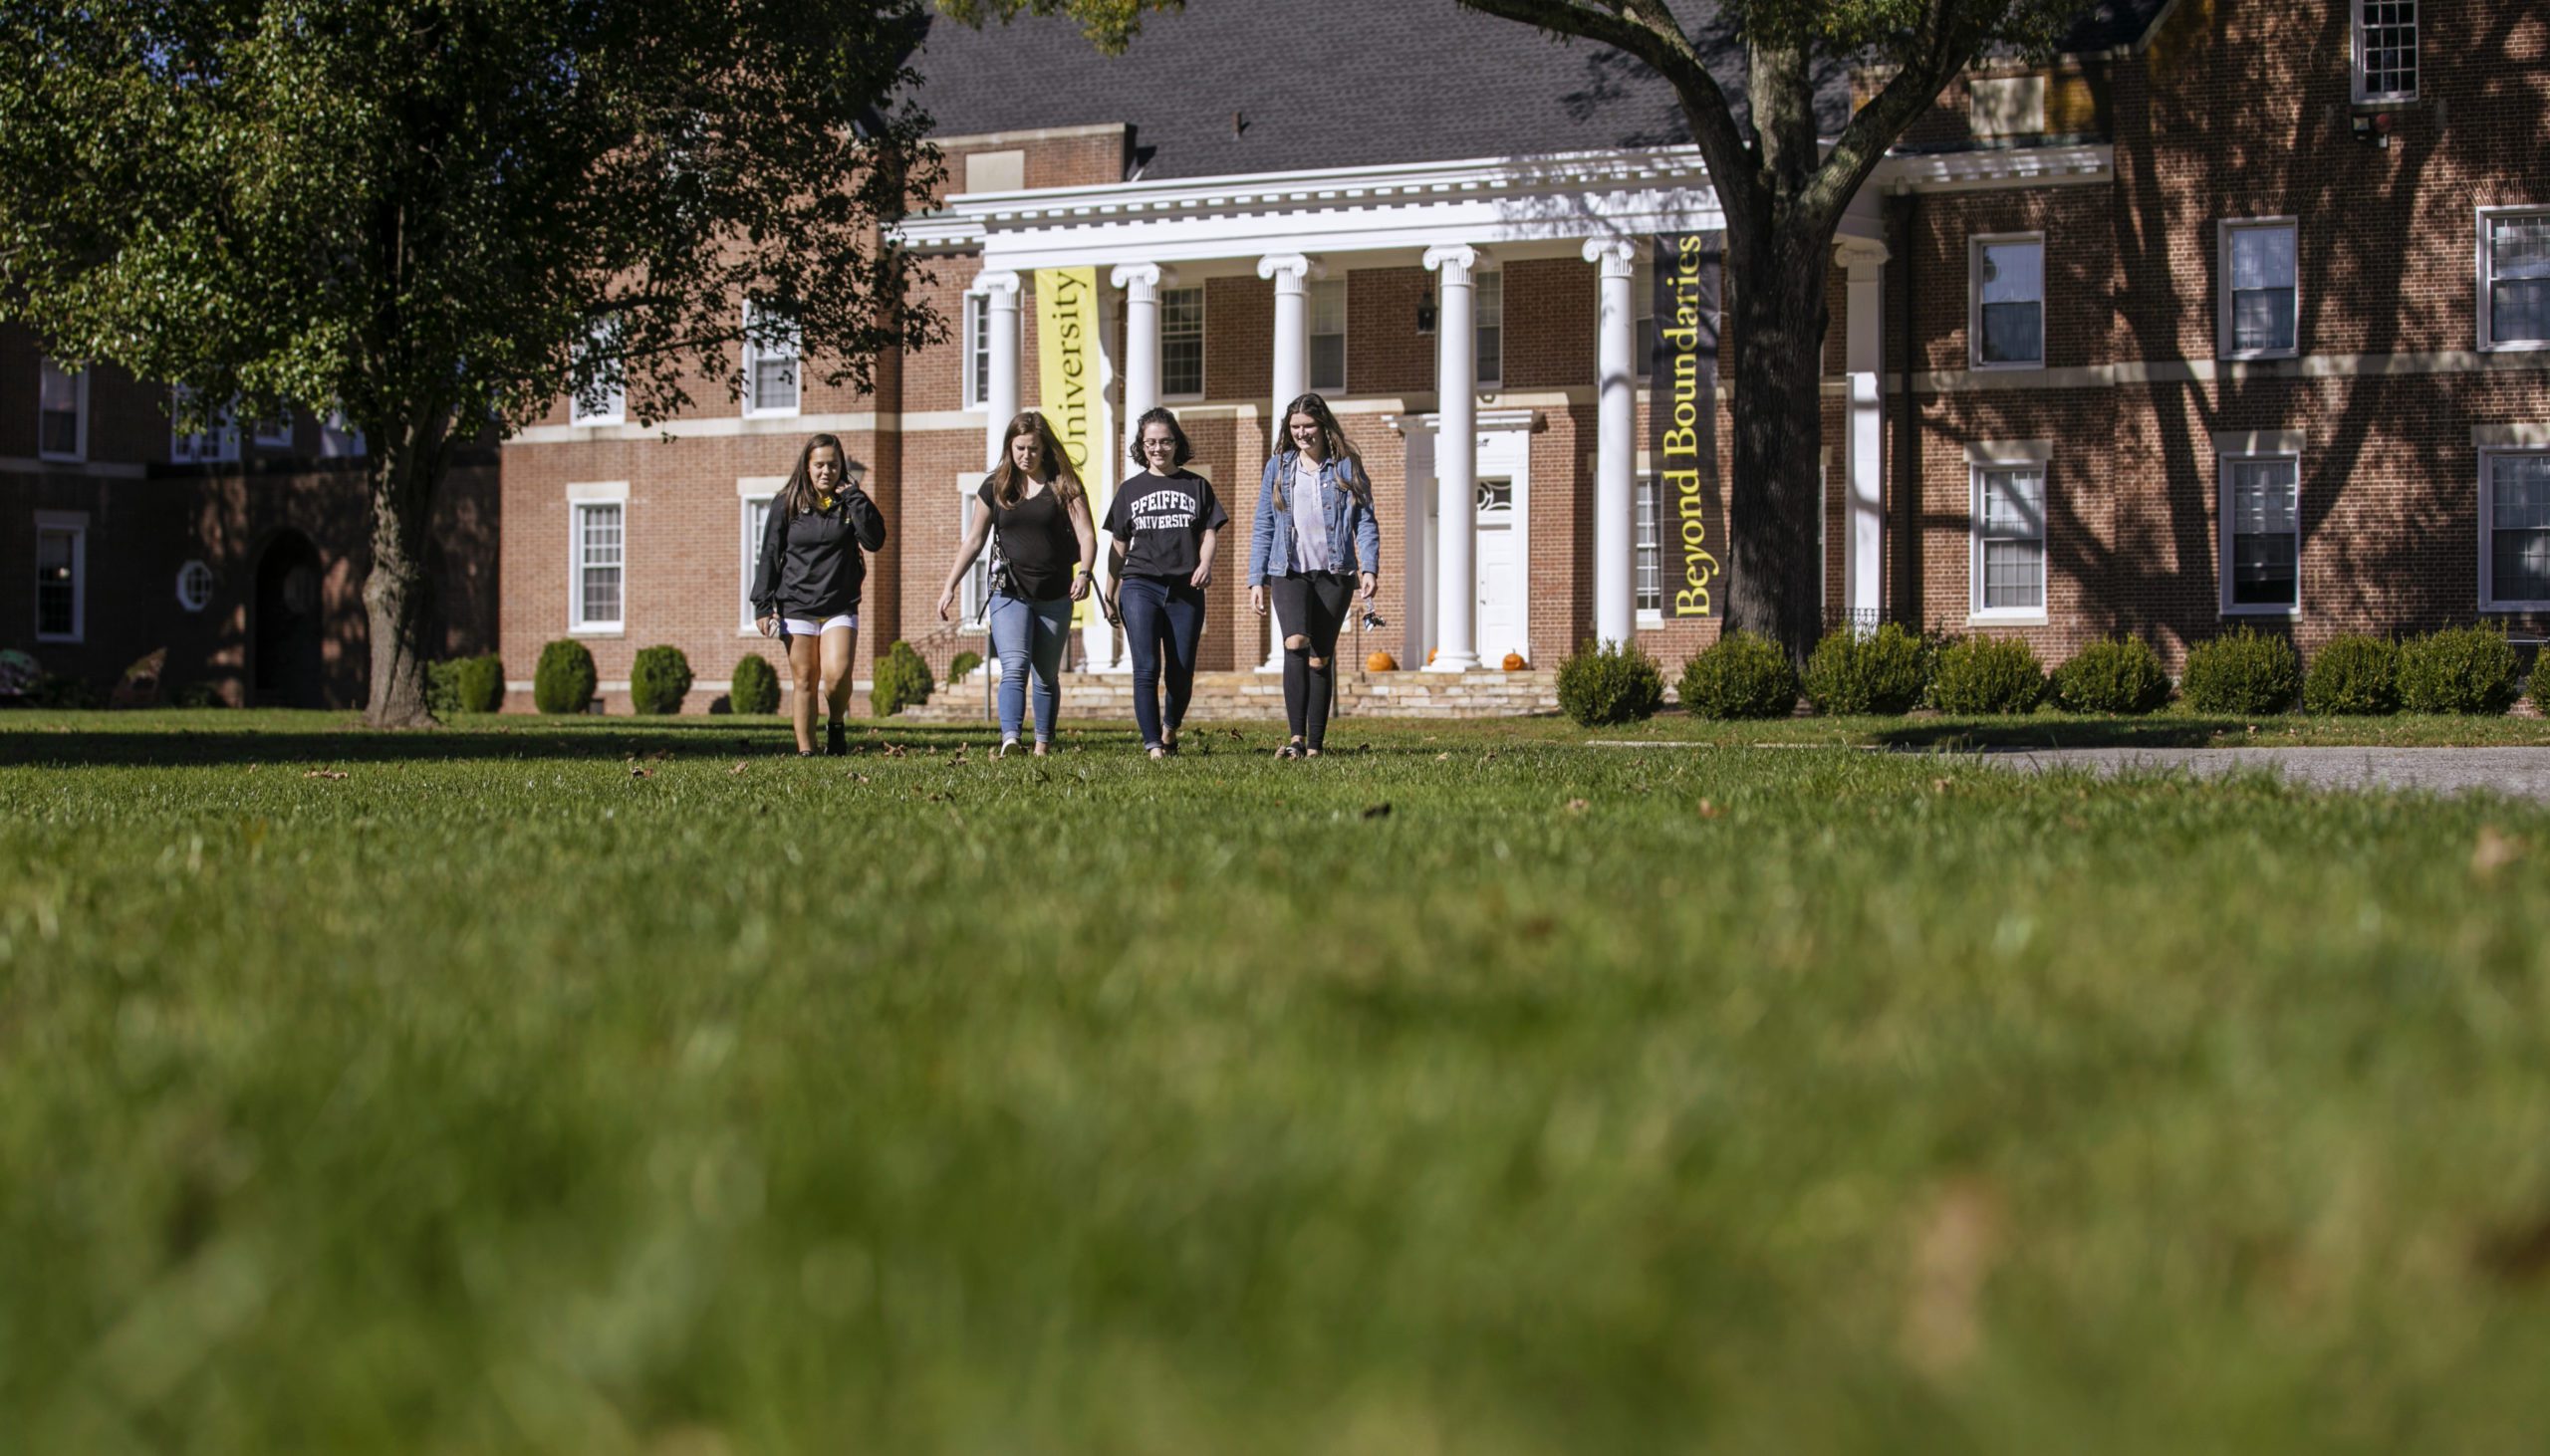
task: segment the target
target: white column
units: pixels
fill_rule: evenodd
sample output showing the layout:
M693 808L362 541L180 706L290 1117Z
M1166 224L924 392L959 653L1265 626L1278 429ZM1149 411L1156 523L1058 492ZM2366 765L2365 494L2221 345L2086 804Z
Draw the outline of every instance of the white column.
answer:
M1594 597L1596 637L1602 641L1629 643L1635 633L1634 512L1635 417L1633 357L1636 314L1632 295L1634 244L1624 239L1594 239L1584 243L1584 258L1599 265L1598 413L1594 546Z
M1472 272L1481 260L1479 251L1465 244L1430 247L1421 259L1428 270L1439 273L1438 344L1438 427L1435 444L1438 596L1435 658L1429 670L1452 672L1476 668L1476 347Z
M1136 443L1139 416L1160 403L1159 288L1174 285L1174 272L1156 264L1129 264L1114 268L1110 281L1126 294L1125 447L1129 449Z
M989 356L987 386L984 405L987 414L985 456L987 471L998 464L1008 423L1020 412L1020 279L1014 271L986 271L978 276L971 290L986 297L986 342Z
M1860 631L1874 631L1883 613L1883 419L1879 386L1882 367L1882 276L1890 251L1878 240L1846 237L1837 241L1837 260L1846 267L1846 364L1849 386L1846 468L1845 576L1848 618Z
M1272 388L1273 399L1270 409L1270 454L1285 449L1287 421L1279 416L1284 407L1308 389L1308 347L1307 282L1325 272L1319 263L1298 253L1266 255L1258 261L1258 275L1274 282ZM1268 648L1263 670L1280 671L1282 664L1280 627L1271 611L1267 619Z

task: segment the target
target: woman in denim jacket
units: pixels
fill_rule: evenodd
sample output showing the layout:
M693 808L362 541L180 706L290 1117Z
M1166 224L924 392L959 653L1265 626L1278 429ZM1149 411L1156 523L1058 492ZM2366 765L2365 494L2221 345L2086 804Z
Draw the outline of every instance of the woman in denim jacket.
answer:
M1323 397L1305 392L1283 410L1287 443L1263 468L1247 578L1251 609L1264 616L1271 601L1285 643L1283 678L1290 740L1278 753L1279 758L1317 757L1322 753L1332 690L1334 648L1358 591L1368 607L1377 590L1381 543L1370 480Z

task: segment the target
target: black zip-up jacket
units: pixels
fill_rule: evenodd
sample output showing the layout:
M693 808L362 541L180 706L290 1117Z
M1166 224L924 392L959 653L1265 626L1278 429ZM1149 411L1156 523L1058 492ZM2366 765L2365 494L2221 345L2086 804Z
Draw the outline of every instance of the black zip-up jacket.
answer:
M837 493L833 512L789 513L784 495L772 503L751 592L756 616L773 612L816 619L855 612L860 603L866 568L862 551L881 550L887 539L887 526L875 503L861 490L853 486Z

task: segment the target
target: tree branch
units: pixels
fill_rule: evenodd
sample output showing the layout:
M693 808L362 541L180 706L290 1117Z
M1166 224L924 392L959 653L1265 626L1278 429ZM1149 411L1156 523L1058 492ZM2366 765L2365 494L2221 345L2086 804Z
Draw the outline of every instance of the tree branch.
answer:
M1726 95L1662 0L1595 0L1591 4L1568 0L1459 0L1465 7L1552 33L1577 37L1609 46L1642 61L1674 88L1723 208L1752 214L1761 208L1758 161L1735 119Z
M1810 208L1838 214L1871 175L1895 141L1960 71L1970 64L1988 34L1974 19L1975 6L1954 0L1930 0L1913 51L1874 99L1852 116L1801 200Z

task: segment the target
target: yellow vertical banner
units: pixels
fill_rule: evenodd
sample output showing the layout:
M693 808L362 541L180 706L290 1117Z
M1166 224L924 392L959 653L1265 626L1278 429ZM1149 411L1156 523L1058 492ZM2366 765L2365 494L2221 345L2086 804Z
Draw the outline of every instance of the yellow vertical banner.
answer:
M1107 503L1107 461L1103 458L1100 303L1097 270L1093 267L1036 269L1034 283L1038 329L1040 408L1061 441L1064 452L1088 492L1093 524L1103 518ZM1074 625L1087 626L1091 605L1085 601L1075 607Z

